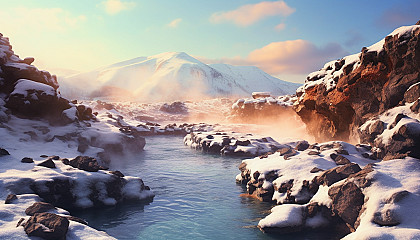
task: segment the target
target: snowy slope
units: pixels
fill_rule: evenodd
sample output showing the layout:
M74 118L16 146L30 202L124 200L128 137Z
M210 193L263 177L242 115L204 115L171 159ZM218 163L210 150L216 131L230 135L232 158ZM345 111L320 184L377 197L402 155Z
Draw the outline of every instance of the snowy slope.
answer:
M95 96L101 95L105 97L122 97L109 95L109 87L122 89L119 93L129 91L131 94L121 94L137 100L149 101L158 100L162 101L177 100L186 100L216 97L248 96L255 91L268 91L275 95L293 94L299 85L283 81L269 75L256 67L244 66L233 66L225 64L217 64L207 65L183 52L170 52L148 57L141 57L118 63L89 72L71 76L60 80L62 93L71 98L90 97L93 91ZM100 91L108 88L108 91Z

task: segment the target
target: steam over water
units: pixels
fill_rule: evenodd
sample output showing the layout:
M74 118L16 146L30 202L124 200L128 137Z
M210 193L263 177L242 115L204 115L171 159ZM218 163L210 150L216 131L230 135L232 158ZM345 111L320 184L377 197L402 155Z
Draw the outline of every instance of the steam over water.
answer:
M242 159L204 154L184 146L181 137L163 136L147 137L147 144L144 152L130 159L122 160L117 169L127 175L142 177L146 185L150 186L156 195L154 201L148 205L133 203L121 205L113 208L96 210L89 210L74 213L75 215L86 219L92 227L105 231L118 239L261 239L328 239L328 236L312 233L308 233L301 235L287 235L280 238L262 233L256 226L260 218L267 215L273 205L252 199L239 196L245 192L242 186L235 184L235 176L240 172L237 168Z

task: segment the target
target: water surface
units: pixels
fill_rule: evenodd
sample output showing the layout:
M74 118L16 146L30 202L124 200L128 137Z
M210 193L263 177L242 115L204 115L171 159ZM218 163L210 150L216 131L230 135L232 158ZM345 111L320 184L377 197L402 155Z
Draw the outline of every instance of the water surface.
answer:
M183 145L182 137L166 136L147 137L145 151L136 156L129 159L122 159L116 168L127 175L142 177L146 185L150 186L156 195L153 202L148 204L129 203L106 209L77 212L73 214L86 219L92 227L102 230L119 239L216 239L220 240L229 239L327 239L324 233L320 234L308 233L295 235L278 236L263 234L256 226L259 220L268 214L272 205L250 198L239 196L246 191L242 186L235 183L235 176L240 173L237 167L242 159L216 155L205 154Z

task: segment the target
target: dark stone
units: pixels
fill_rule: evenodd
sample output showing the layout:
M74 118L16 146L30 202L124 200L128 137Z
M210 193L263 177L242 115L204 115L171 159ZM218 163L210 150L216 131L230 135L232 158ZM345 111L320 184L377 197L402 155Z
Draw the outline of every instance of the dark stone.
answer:
M25 157L21 159L21 162L24 163L33 163L34 162L32 158L26 157Z
M318 155L321 153L317 151L310 151L309 150L308 155Z
M73 216L63 216L66 217L69 221L73 221L86 225L88 225L88 223L83 219Z
M367 175L374 170L373 168L374 164L367 164L362 170L352 174L349 176L347 177L352 181L358 186L361 188L364 188L370 186L371 182L371 179L367 178Z
M336 153L340 154L349 155L348 151L343 149L339 149L335 150L336 152Z
M69 220L65 217L60 216L52 213L36 213L34 216L30 217L28 221L24 225L24 230L28 236L33 236L40 237L47 240L65 240L69 225Z
M344 184L330 188L328 193L332 200L332 211L336 214L348 224L354 228L354 225L358 217L360 211L364 202L364 195L360 189L352 182L346 182Z
M317 167L315 167L311 169L310 172L310 173L314 173L322 171L324 171L324 170Z
M285 160L289 160L290 158L291 157L297 154L297 151L293 149L290 149L288 152L283 155L283 156Z
M400 114L397 114L395 118L393 123L387 128L391 129L394 128L402 118L406 118L408 117L404 114L398 113Z
M406 190L402 190L404 191L400 191L393 193L395 194L392 194L390 198L386 200L386 203L391 204L389 203L393 204L391 203L397 203L401 201L401 200L405 198L409 195L411 195L409 194L411 193Z
M83 170L91 172L96 172L98 171L100 167L96 159L91 157L85 156L77 156L77 157L69 161L70 166Z
M20 226L24 223L25 219L26 218L20 218L16 226L16 228Z
M70 163L69 159L65 158L61 160L63 164L68 165L70 165Z
M420 84L418 83L409 88L408 91L406 91L404 95L404 99L406 103L411 103L417 100L420 96Z
M282 183L278 189L278 192L283 193L285 193L293 187L293 185L294 179L289 180L288 182L284 183Z
M47 158L48 156L44 154L45 155L40 155L41 158Z
M420 99L417 99L414 103L410 108L411 111L415 113L419 113L420 107Z
M117 171L110 171L110 173L119 177L122 178L124 177L124 173L123 175L120 171L116 170Z
M10 154L6 149L0 148L0 156L10 155Z
M59 160L60 159L59 156L52 156L51 159L54 160Z
M56 168L55 164L52 160L52 158L51 160L50 158L46 160L39 164L37 165L40 166L41 166L49 168Z
M295 149L295 150L299 151L303 151L309 148L309 143L306 141L299 141L296 146Z
M276 151L280 153L280 157L281 156L289 152L291 149L290 147L284 147L279 149Z
M165 103L160 107L160 111L169 112L167 113L183 114L188 112L188 109L186 105L182 102L181 102L177 101L179 102L174 102L170 104Z
M242 140L244 141L240 140L237 140L235 145L240 146L247 146L251 144L250 140Z
M238 166L240 167L238 167L241 172L245 171L246 169L247 164L244 162L243 162Z
M15 200L17 200L17 196L14 194L10 194L6 197L5 204L10 204Z
M351 163L347 158L341 155L338 155L334 160L337 165L343 165Z
M381 226L395 226L400 224L400 221L398 217L392 209L387 209L383 212L376 212L374 213L374 217L372 221L377 224Z
M350 163L343 166L339 166L328 170L323 173L319 176L314 178L313 182L317 183L319 185L326 184L324 185L330 186L335 183L350 176L351 175L361 171L361 170L358 164L352 163Z
M34 204L29 207L25 210L25 214L32 216L37 213L41 213L50 211L51 210L56 208L52 205L53 204L42 202L35 202Z

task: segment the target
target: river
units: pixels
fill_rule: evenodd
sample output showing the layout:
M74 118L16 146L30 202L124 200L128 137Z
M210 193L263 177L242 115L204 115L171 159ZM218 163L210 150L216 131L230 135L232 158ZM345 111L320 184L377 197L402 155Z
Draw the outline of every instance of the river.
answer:
M147 142L144 152L128 159L120 159L115 167L126 175L141 177L145 183L153 190L156 195L153 201L149 204L129 203L106 209L81 211L72 214L87 220L90 226L103 231L118 239L215 239L219 240L234 239L329 239L328 233L308 233L277 236L262 233L256 226L261 218L269 214L272 204L261 202L255 199L241 196L245 191L244 187L235 183L235 176L240 173L237 167L241 163L241 158L236 158L202 153L183 145L182 137L170 136L154 136L145 138Z

